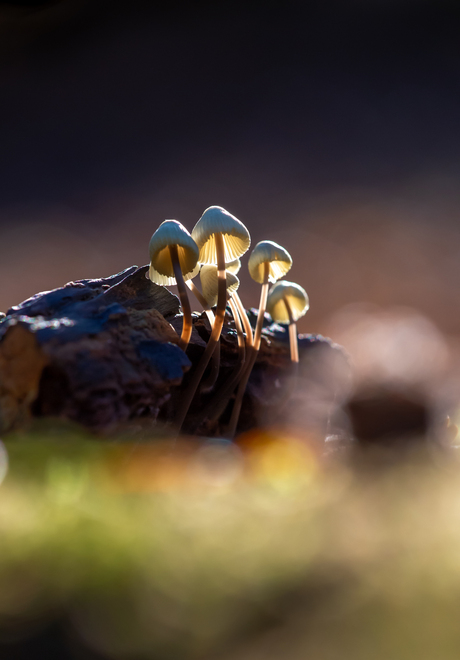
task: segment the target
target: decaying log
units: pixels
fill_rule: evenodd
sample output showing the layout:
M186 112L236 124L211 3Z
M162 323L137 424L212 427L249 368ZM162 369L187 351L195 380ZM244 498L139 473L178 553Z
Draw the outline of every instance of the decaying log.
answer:
M22 425L30 417L53 416L75 421L93 430L107 432L129 421L143 417L173 423L176 404L187 381L187 373L196 364L204 350L210 333L205 315L195 314L192 338L186 354L177 346L182 320L178 298L167 289L154 284L146 278L147 267L133 267L107 278L72 282L56 290L40 293L9 310L4 318L0 318L0 432ZM299 338L301 360L298 378L294 382L290 377L288 334L284 328L273 324L267 315L260 354L250 379L241 414L240 430L281 421L319 429L324 433L330 411L349 376L347 359L341 349L323 337L308 335ZM213 392L199 395L193 404L184 429L216 436L223 432L231 403L218 419L212 421L203 413L213 407ZM221 362L216 392L233 371L237 356L237 339L232 319L228 315L221 340Z

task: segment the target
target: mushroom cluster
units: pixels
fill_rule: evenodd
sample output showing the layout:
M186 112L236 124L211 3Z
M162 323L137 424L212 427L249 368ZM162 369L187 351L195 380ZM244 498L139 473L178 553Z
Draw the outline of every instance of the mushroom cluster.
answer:
M227 434L232 437L236 430L243 396L260 347L264 317L266 309L276 322L289 324L291 361L295 364L299 361L297 342L296 322L309 308L308 296L303 288L293 282L279 281L292 267L292 259L287 250L273 241L265 240L258 243L250 255L248 265L250 276L262 286L257 320L254 332L238 293L240 282L237 275L241 267L240 259L250 248L250 235L244 224L222 207L212 206L206 209L190 234L184 226L175 220L166 220L157 229L150 240L149 249L150 264L149 277L152 282L164 286L177 285L183 316L182 332L178 344L185 352L192 333L191 308L187 293L187 286L203 307L211 326L211 333L205 349L181 396L175 419L178 430L182 427L191 404L200 386L209 392L213 390L217 376L219 361L219 342L228 303L233 318L238 338L238 356L233 372L219 391L214 393L209 406L215 418L221 413L236 389L236 394ZM203 383L203 376L211 359L216 367L210 382ZM199 273L201 290L192 281ZM269 283L274 285L269 292Z

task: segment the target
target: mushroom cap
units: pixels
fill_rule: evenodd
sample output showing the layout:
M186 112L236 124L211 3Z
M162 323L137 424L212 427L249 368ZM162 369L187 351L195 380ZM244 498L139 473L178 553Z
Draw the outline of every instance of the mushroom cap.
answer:
M200 277L202 288L202 293L207 302L210 307L214 307L217 303L218 295L218 273L217 266L211 265L202 265L200 272ZM226 270L226 278L227 294L231 297L234 292L238 289L240 282L237 276Z
M269 282L274 283L286 274L290 269L292 265L292 258L285 248L272 241L265 240L256 244L249 258L248 265L249 272L252 278L257 282L262 284L264 280L264 264L269 263Z
M150 259L149 278L154 283L165 286L176 284L169 246L176 245L179 259L179 264L185 281L198 275L199 268L198 258L199 252L197 245L188 231L181 223L175 220L164 220L152 236L149 246L149 255Z
M281 281L276 283L268 293L267 304L267 311L275 322L282 323L290 323L288 312L284 301L286 298L291 310L294 323L307 312L309 308L309 299L305 290L298 284L286 281Z
M221 207L217 206L212 206L205 210L192 231L192 236L199 248L199 261L203 264L217 264L217 259L215 237L215 233L221 233L224 241L225 255L225 263L230 262L242 256L248 249L250 245L250 236L248 231L244 224L231 214Z
M237 275L241 268L241 262L239 258L225 264L226 270L226 271L235 274L233 275Z

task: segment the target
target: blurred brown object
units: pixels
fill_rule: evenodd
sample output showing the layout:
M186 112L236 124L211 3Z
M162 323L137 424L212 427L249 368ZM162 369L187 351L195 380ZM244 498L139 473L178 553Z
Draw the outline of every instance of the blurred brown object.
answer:
M399 391L382 387L356 394L348 403L347 408L351 422L354 437L363 445L374 444L384 444L395 445L405 442L426 438L429 428L429 409L426 401L420 396L412 395L406 391Z

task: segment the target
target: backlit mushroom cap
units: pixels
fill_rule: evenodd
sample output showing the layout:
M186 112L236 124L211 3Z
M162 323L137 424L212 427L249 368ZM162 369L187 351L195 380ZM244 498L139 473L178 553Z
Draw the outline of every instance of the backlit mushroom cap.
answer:
M267 311L275 322L280 323L289 323L290 321L286 305L284 301L287 300L292 314L293 321L295 322L305 314L309 308L309 299L307 293L302 287L295 283L284 281L280 281L273 286L268 295L267 304Z
M226 263L234 260L242 256L248 249L250 245L250 236L248 231L244 224L220 206L213 206L206 209L192 231L192 237L198 246L199 250L199 261L203 264L217 264L217 259L215 237L215 233L221 233L224 239L225 253L224 259Z
M176 284L169 246L176 245L181 269L185 281L194 277L198 274L200 266L198 262L199 250L191 235L183 225L175 220L165 220L157 229L150 240L149 249L150 264L149 273L150 280L158 285L168 286Z
M225 264L226 270L227 272L231 272L235 275L237 275L241 268L241 263L240 259L235 259L235 260Z
M264 264L269 263L269 282L275 282L285 275L290 269L292 265L292 259L289 253L281 246L274 242L265 240L258 243L254 248L249 258L248 265L249 272L252 278L257 282L262 284L264 280Z
M218 295L218 274L217 267L212 265L202 265L200 273L200 277L203 295L210 307L214 307L217 303ZM226 270L226 279L227 293L230 298L238 289L240 282L238 278L232 273Z

